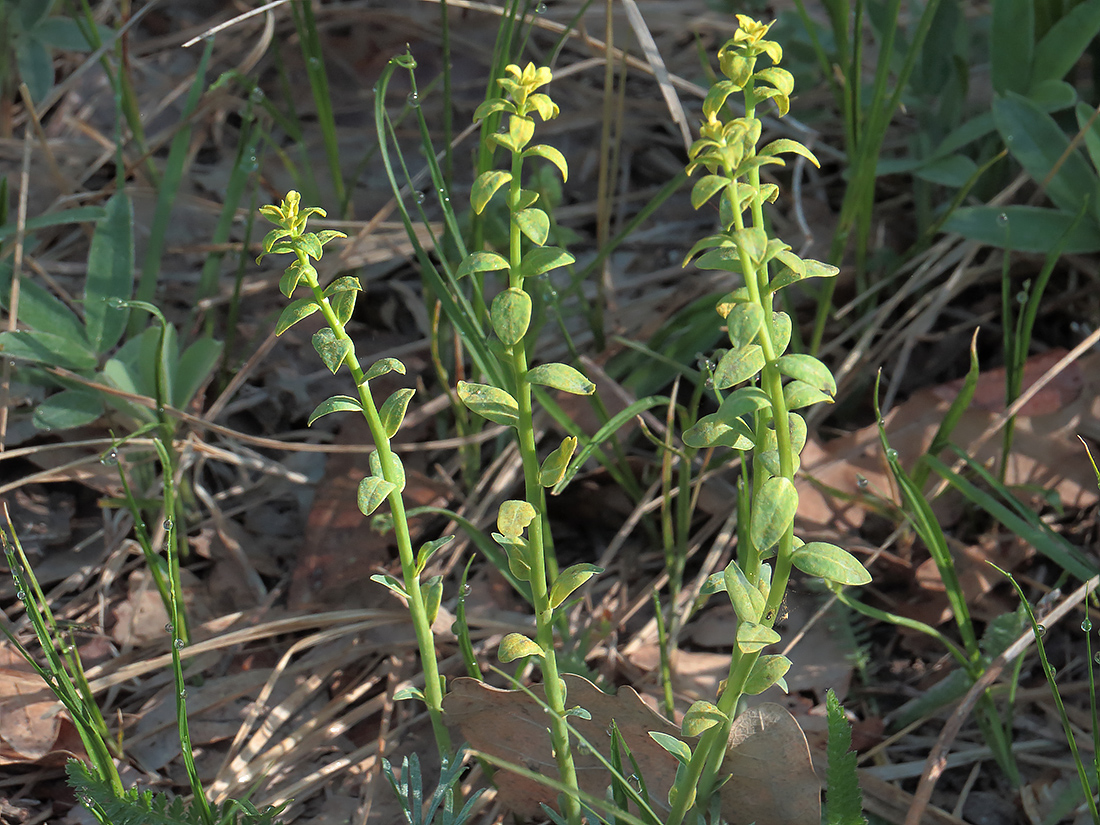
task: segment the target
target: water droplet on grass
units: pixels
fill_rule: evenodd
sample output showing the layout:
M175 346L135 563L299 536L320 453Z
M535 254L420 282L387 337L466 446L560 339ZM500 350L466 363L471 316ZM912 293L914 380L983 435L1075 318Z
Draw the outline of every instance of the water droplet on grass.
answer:
M1041 636L1045 635L1046 631L1046 627L1042 624L1038 624L1035 629L1037 635Z
M545 2L541 2L536 5L535 12L538 14L544 14L547 10L547 6Z
M425 193L421 191L417 191L415 194L415 199L418 204L423 204L426 199Z
M113 466L118 464L118 451L112 448L101 457L101 464L108 466Z
M407 97L407 101L408 105L415 108L420 106L420 102L417 92L410 92Z
M26 601L26 594L24 590L19 590L16 595L17 599L20 601Z
M1086 616L1081 623L1081 630L1085 632L1091 631L1093 625L1092 624L1091 619Z
M174 645L177 650L183 649L185 647L185 643L183 639L176 638L174 642Z
M886 452L887 459L890 461L896 461L898 458L898 453L896 449L890 448Z
M167 633L171 634L174 630L173 624L169 622L164 625L164 628Z
M1008 215L1002 211L997 217L997 223L1003 226L1008 226L1009 221Z
M172 530L173 526L173 522L171 518L166 518L163 523L163 527L166 532Z
M861 475L857 475L856 482L858 489L862 490L866 490L869 485L868 479Z

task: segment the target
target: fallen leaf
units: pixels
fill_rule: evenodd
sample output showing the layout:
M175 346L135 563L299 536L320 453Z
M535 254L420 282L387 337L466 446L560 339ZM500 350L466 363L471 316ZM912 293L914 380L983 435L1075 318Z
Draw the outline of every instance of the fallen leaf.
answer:
M0 640L0 764L31 763L52 766L63 764L68 758L82 755L84 751L74 727L55 696L39 675L7 640Z
M723 769L732 775L720 791L722 816L733 825L818 825L820 817L820 785L812 766L806 740L796 721L785 709L773 704L764 704L743 712L734 723ZM499 689L470 678L455 679L444 701L445 718L473 748L550 777L558 777L542 704L523 691ZM583 677L566 674L567 706L580 706L591 714L590 721L571 716L571 725L594 747L606 748L610 723L614 720L640 768L656 811L667 811L667 794L676 773L677 761L648 735L651 730L679 737L679 728L649 708L632 688L622 686L616 695L604 693ZM519 816L531 817L540 814L540 803L555 806L556 792L539 783L511 774L499 784L501 802ZM610 784L610 774L594 755L577 746L574 753L580 788L590 794L601 798ZM531 689L540 700L545 697L540 685ZM694 737L683 740L694 745Z

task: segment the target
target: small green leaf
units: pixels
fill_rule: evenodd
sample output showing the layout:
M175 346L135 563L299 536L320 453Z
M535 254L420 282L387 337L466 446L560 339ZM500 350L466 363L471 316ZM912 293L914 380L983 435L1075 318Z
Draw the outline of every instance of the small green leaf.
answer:
M532 207L522 210L513 216L522 233L538 246L542 246L546 242L549 232L550 225L548 216L544 211L536 207Z
M424 605L429 624L435 623L441 603L443 591L443 578L440 574L429 578L422 586L422 592L424 600Z
M337 278L324 289L323 294L324 297L330 297L340 292L357 291L362 291L362 286L358 277L350 275L345 275Z
M526 157L538 156L548 160L556 166L561 174L564 183L568 178L568 166L565 158L563 154L553 146L545 145L537 145L529 148L524 151L523 156Z
M473 118L475 122L483 120L490 115L497 112L502 112L515 113L515 106L511 101L498 97L483 101L476 109Z
M773 342L773 346L777 355L782 355L786 350L791 339L792 325L790 317L786 312L772 312L771 333Z
M371 365L364 375L364 380L368 381L392 372L396 372L402 375L406 374L406 369L403 363L396 358L389 357L378 360Z
M52 58L46 46L33 37L25 36L14 40L14 50L19 77L27 86L33 101L40 102L48 95L53 85L54 73ZM10 41L5 44L7 50L11 48Z
M329 300L330 305L337 320L340 326L344 327L350 320L353 314L358 292L349 290L336 292Z
M716 446L727 446L734 449L747 450L752 448L754 433L751 427L739 418L726 418L717 413L704 416L684 433L682 438L685 445L697 449L704 449Z
M757 493L753 502L751 521L751 538L758 551L762 552L775 545L792 524L798 507L798 493L792 482L785 477L775 477L766 480Z
M561 604L579 587L593 576L603 572L603 568L588 563L578 563L561 572L552 586L549 598L551 608L555 609Z
M686 765L690 762L691 756L691 749L686 743L666 733L658 731L650 731L649 736L661 747L676 758L682 765Z
M133 213L131 201L125 192L117 192L107 201L105 217L96 226L88 255L84 294L85 304L85 318L88 340L98 352L103 353L118 343L124 333L129 315L129 308L112 302L129 300L132 296L134 277Z
M744 692L749 695L758 695L775 684L779 684L786 693L786 685L782 678L790 668L792 663L787 657L776 654L762 654L754 664L744 687Z
M321 417L333 413L343 411L353 411L362 413L363 409L358 399L349 396L341 395L337 395L327 399L317 406L310 415L307 421L307 427Z
M723 390L754 377L763 368L765 361L761 347L757 344L749 344L738 349L729 351L722 357L714 374L714 385L716 389Z
M315 333L312 338L313 345L327 368L335 374L353 348L352 342L348 338L338 339L332 329L324 328Z
M793 554L792 559L794 566L808 575L823 578L844 585L863 585L869 583L872 579L871 575L852 554L835 545L824 542L810 542L797 549Z
M314 299L310 297L296 300L283 309L275 328L275 335L280 335L295 324L316 312L320 309Z
M702 177L692 186L691 201L693 208L698 209L708 201L715 194L723 188L730 185L730 180L724 176L713 174ZM689 253L689 258L694 256Z
M586 721L591 721L592 717L591 713L587 710L579 706L575 706L564 711L563 716L579 718Z
M370 576L370 579L386 587L396 593L403 598L407 598L408 594L402 581L391 575L385 574L375 574Z
M498 512L497 527L501 534L508 537L520 537L537 515L537 511L529 502L522 500L505 500L500 506Z
M511 181L512 176L510 172L498 170L490 170L480 175L476 180L471 190L471 204L476 214L481 214L489 201L498 189Z
M317 270L310 264L302 265L300 261L295 261L285 271L280 280L280 291L289 299L301 280L305 280L307 286L317 282Z
M546 457L540 469L539 478L540 485L547 488L554 486L563 478L571 458L576 449L578 439L574 436L568 436L562 442L560 446Z
M699 736L710 728L718 724L728 722L728 718L715 704L701 700L693 703L683 717L681 728L681 735L687 737Z
M799 155L807 159L816 167L820 168L820 164L815 155L807 148L797 141L785 138L781 138L771 142L758 150L758 155L765 156L774 156L785 153L791 153Z
M754 342L759 331L763 325L764 317L763 307L755 303L741 303L732 308L726 319L729 339L734 349L738 350Z
M537 366L529 370L527 374L527 380L532 384L547 386L558 390L576 395L591 395L596 389L595 384L590 381L581 373L573 367L560 363L551 363Z
M493 328L501 342L510 347L522 340L529 327L532 311L532 299L526 292L517 288L509 288L498 294L492 302L490 315Z
M742 622L738 624L736 638L738 648L744 653L755 653L767 646L781 641L781 636L774 630L764 625L750 622Z
M700 590L700 595L714 595L720 592L725 592L726 586L724 576L722 571L709 575Z
M174 405L178 408L185 408L213 372L219 363L222 351L222 344L207 335L194 341L180 357L170 388Z
M71 309L46 289L24 276L20 283L18 298L18 320L32 329L68 338L83 347L88 347L84 326ZM12 275L11 261L0 262L0 306L10 312L10 298Z
M543 656L544 652L538 644L520 633L509 633L501 640L498 650L498 659L503 663L509 663L517 659L529 656Z
M34 425L38 430L59 431L90 424L101 416L104 411L103 402L99 394L94 391L81 388L63 390L50 396L35 408L32 419Z
M403 463L397 453L391 453L391 467L393 475L392 480L398 490L404 490L406 483L406 478ZM381 462L381 455L376 449L369 454L369 462L372 475L379 478L385 478L386 474L383 470Z
M814 387L801 381L793 381L783 386L783 393L786 405L789 410L799 409L819 403L832 403L833 397Z
M740 622L759 622L765 606L765 600L758 588L751 583L735 561L731 561L725 569L723 574L726 591Z
M443 537L424 543L420 548L417 555L416 564L416 572L418 576L424 569L433 554L452 540L454 536L443 536Z
M574 257L558 247L542 247L532 250L524 257L521 267L521 277L526 278L534 277L554 269L574 263Z
M731 235L738 247L746 251L754 263L760 264L767 248L768 238L766 233L762 227L752 226L734 230Z
M359 510L366 516L370 516L386 498L391 493L396 489L397 485L375 476L368 476L362 479L358 487L357 502Z
M801 381L814 387L831 396L836 394L837 390L835 380L828 367L815 357L807 354L790 354L779 357L776 362L776 367L781 374Z
M407 410L408 405L416 391L411 388L402 388L394 392L386 401L379 410L379 414L384 430L389 438L393 438L399 429Z
M509 263L504 257L496 253L488 252L474 252L466 257L456 271L456 277L460 279L471 274L483 272L497 271L509 269Z
M307 232L299 236L295 239L296 246L307 254L311 258L318 260L323 256L323 250L320 238L314 233Z
M472 412L496 423L508 426L518 426L518 403L507 391L488 385L460 381L457 386L457 393L460 399Z
M509 570L517 580L526 582L531 580L531 570L526 557L527 541L521 538L510 538L494 531L491 536L505 551Z
M401 701L411 699L416 699L426 703L425 695L422 690L412 685L406 685L397 689L393 694L393 701Z

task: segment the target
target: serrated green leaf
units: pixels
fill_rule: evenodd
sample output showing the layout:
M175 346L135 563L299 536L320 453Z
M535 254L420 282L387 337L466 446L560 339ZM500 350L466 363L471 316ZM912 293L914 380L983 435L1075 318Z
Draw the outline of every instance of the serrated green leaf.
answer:
M375 476L367 476L360 481L357 493L357 502L359 510L366 516L370 516L386 498L391 493L397 488L395 484Z
M284 308L276 324L275 335L280 335L295 324L318 311L320 308L312 297L296 300Z
M53 431L61 431L90 424L101 416L104 411L103 402L99 394L94 391L83 389L65 389L48 397L35 408L32 419L34 425L38 430Z
M564 476L571 458L576 449L578 439L574 436L569 436L562 440L561 445L546 457L541 466L539 476L539 482L541 486L549 488L557 484Z
M123 335L129 316L129 307L115 305L114 301L125 301L131 298L134 280L133 211L129 196L124 192L117 192L107 201L105 217L96 225L88 255L84 294L87 339L96 351L102 353L115 346Z
M552 587L549 598L551 608L555 609L561 604L579 587L593 576L603 572L603 568L588 563L580 563L571 566L559 574Z
M758 695L774 685L781 683L785 693L786 689L783 677L790 668L792 663L787 657L776 654L762 654L754 664L743 690L747 695Z
M375 574L370 576L371 580L380 584L395 592L403 598L407 598L408 594L402 581L391 575L385 574Z
M509 263L504 257L496 253L488 252L474 252L467 256L456 271L456 278L460 279L468 275L476 273L505 270L509 269Z
M387 357L378 360L372 364L364 374L364 380L368 381L382 376L391 372L395 372L402 375L406 374L406 369L404 364L396 358Z
M513 179L510 172L499 170L491 170L481 174L476 180L471 190L471 204L476 214L481 214L488 203L499 188L507 184Z
M509 393L493 386L460 381L457 386L457 393L460 399L472 412L496 423L508 426L518 426L518 404Z
M558 247L541 247L529 251L524 258L521 267L521 277L526 278L534 277L554 269L574 263L574 257Z
M776 367L781 374L801 381L831 396L836 394L837 390L835 380L828 367L815 357L807 354L790 354L779 357L776 361Z
M498 511L497 526L501 534L508 537L520 537L537 515L537 511L529 502L522 500L505 500L500 506Z
M310 415L307 421L308 426L321 417L333 413L343 411L353 411L362 413L363 409L358 399L349 396L341 395L337 395L327 399L317 406Z
M532 299L526 292L517 288L510 288L501 292L493 299L490 315L493 328L501 342L510 347L521 341L529 328L532 311Z
M764 625L750 622L742 622L738 624L736 638L737 644L742 653L755 653L767 646L781 641L781 636L774 630Z
M535 156L543 158L549 161L555 165L561 174L563 182L566 182L568 178L568 167L567 162L563 154L553 146L545 145L536 145L525 150L523 154L524 158Z
M551 363L537 366L529 370L527 374L527 380L532 384L547 386L558 390L576 395L591 395L596 389L595 385L576 369L568 365L560 363Z
M758 589L748 579L735 561L731 561L724 570L723 574L725 589L739 620L743 622L759 622L765 606L764 598Z
M538 246L545 244L549 233L550 225L548 216L544 211L536 207L531 207L520 211L514 215L514 219L523 234Z
M324 328L312 335L312 342L315 349L328 369L335 374L353 348L352 342L348 338L338 339L332 329Z
M686 765L690 762L691 756L691 749L686 743L669 734L659 731L650 731L649 736L661 747L676 758L682 765Z
M503 663L509 663L517 659L529 656L544 656L543 651L539 645L522 634L518 633L509 633L501 640L498 650L498 659Z
M764 317L764 309L757 303L742 303L733 307L726 318L729 339L733 348L738 350L754 342L758 333L763 325Z
M762 552L775 545L792 524L798 507L798 493L792 482L785 477L775 477L764 482L753 501L751 521L751 538L758 551Z
M379 414L384 430L389 438L393 438L399 429L406 413L409 402L415 394L415 390L411 388L403 388L397 390L390 396L379 410Z
M765 361L761 347L757 344L749 344L738 349L729 351L721 358L714 374L714 387L720 390L727 389L751 378L758 374L764 365Z
M681 735L687 737L699 736L710 728L718 724L728 722L728 718L715 704L701 700L693 703L683 717L681 728Z
M795 550L792 556L794 566L808 575L823 578L840 584L857 586L869 583L872 579L871 575L852 554L835 545L824 542L810 542Z

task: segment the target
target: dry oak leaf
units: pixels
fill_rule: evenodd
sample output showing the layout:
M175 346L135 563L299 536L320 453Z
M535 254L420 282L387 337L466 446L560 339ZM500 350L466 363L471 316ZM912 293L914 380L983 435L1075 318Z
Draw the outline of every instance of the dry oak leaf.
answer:
M806 739L792 715L778 705L764 704L742 712L733 725L723 770L732 775L720 791L722 817L735 825L818 825L820 818L820 784L812 766ZM524 691L499 689L470 678L455 679L443 703L447 725L456 728L473 749L553 778L558 778L543 706ZM590 720L570 716L570 723L592 746L607 749L609 724L614 720L638 764L656 812L667 811L667 794L676 773L677 761L648 735L651 730L679 737L679 728L649 708L632 688L622 686L616 695L607 694L582 677L566 673L567 707L582 706L591 716ZM501 802L515 814L530 818L540 814L540 803L555 807L556 791L513 773L498 783ZM578 746L574 751L579 785L584 792L602 798L610 783L610 775L595 755ZM534 686L531 692L544 702L543 686ZM696 738L683 737L693 747Z
M0 764L35 763L51 767L61 765L71 757L84 755L84 750L73 723L63 711L59 702L39 675L7 640L0 640Z

